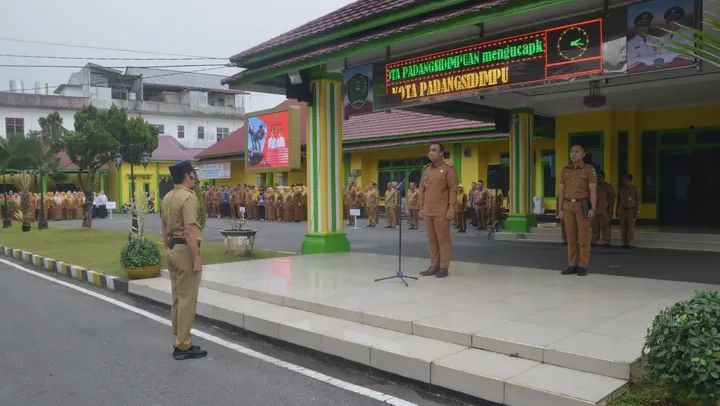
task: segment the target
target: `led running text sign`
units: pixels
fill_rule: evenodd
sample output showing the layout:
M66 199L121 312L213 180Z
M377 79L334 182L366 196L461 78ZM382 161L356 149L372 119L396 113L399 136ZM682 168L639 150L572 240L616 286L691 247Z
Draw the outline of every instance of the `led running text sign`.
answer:
M467 92L474 93L488 88L513 87L530 83L565 79L602 73L602 18L579 23L516 36L395 62L385 65L387 106L417 103L433 98L444 98Z

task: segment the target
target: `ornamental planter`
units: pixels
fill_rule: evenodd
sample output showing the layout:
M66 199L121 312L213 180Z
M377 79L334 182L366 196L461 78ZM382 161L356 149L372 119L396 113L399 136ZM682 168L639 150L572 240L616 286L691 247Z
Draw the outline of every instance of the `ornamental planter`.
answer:
M224 236L225 253L229 255L237 255L248 256L252 253L254 246L254 242L257 230L220 230L220 233Z
M141 267L134 267L124 268L127 274L129 279L144 279L158 277L160 274L160 264L157 265Z

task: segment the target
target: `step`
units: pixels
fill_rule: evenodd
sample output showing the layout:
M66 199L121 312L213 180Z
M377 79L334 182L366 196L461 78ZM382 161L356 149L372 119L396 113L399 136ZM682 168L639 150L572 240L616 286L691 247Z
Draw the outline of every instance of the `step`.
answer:
M419 381L446 388L484 399L513 406L554 406L597 405L608 399L628 382L624 380L565 368L461 345L372 326L338 318L330 317L201 287L198 301L197 314L221 321L264 335ZM167 305L171 302L170 285L166 278L156 278L129 282L129 292Z
M641 236L637 236L633 246L641 248L662 249L688 251L715 252L720 252L720 243L713 241L695 240L697 241L683 240L674 240L669 237L664 237L661 239L644 238ZM499 232L495 234L495 240L502 241L536 242L545 243L560 243L562 238L559 230L552 233L546 232L515 233L503 232ZM613 241L617 244L620 240L619 235L613 237Z
M420 306L372 306L361 309L361 304L367 304L367 299L348 297L344 300L333 300L331 304L278 295L257 289L251 289L215 280L216 276L211 272L206 272L200 285L212 290L280 306L384 329L514 356L620 379L629 379L636 370L643 343L636 339L617 340L603 335L592 337L597 347L589 348L574 345L573 340L581 332L558 327L550 327L527 322L513 321L487 316L474 316L458 312L448 312L434 305ZM168 278L168 270L162 270L161 277ZM496 312L502 312L503 308L487 309ZM565 314L556 317L566 318Z
M720 244L720 234L667 232L657 231L640 228L636 228L635 233L636 239L659 241L676 241L699 242L703 242ZM562 234L558 224L552 226L539 226L531 229L530 234L541 234L559 236ZM615 224L612 228L612 237L615 239L620 239L620 227Z

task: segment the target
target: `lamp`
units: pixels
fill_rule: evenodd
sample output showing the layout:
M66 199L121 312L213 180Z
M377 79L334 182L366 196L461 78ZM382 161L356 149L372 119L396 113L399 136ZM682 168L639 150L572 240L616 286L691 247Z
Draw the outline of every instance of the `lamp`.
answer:
M122 154L118 152L118 153L115 154L113 158L116 167L120 167L122 163L123 159L123 158Z
M149 163L150 154L148 152L144 151L143 151L140 156L140 161L144 168L148 168L147 167Z

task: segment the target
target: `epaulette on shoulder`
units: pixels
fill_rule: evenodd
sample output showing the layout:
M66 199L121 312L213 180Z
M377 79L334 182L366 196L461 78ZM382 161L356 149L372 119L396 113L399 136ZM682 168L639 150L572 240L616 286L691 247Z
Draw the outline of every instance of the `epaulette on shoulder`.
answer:
M444 162L447 166L452 167L453 167L453 165L452 161L448 160L444 160Z
M431 166L431 163L426 164L423 168L424 169L425 169Z

